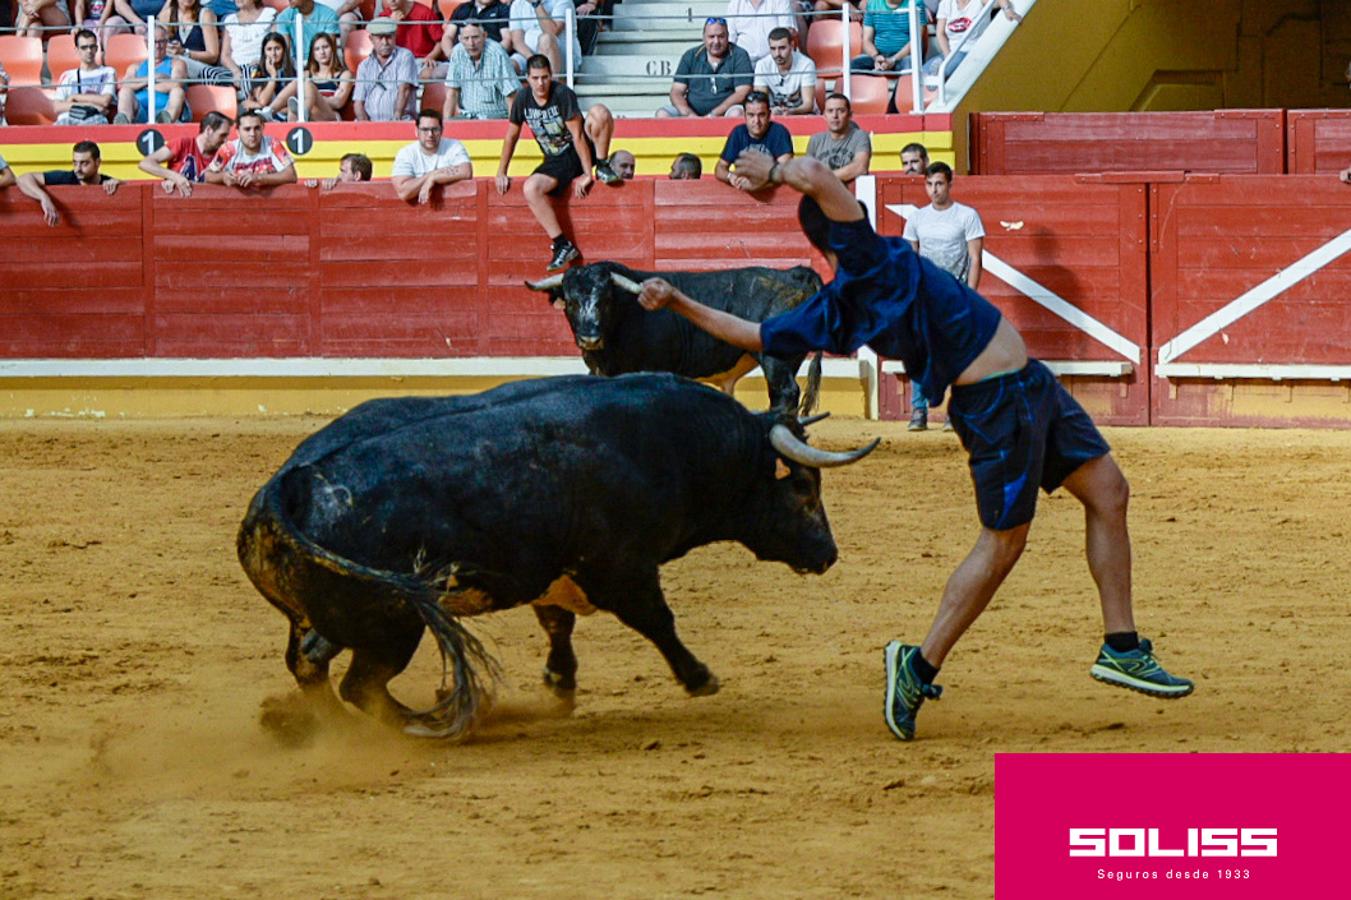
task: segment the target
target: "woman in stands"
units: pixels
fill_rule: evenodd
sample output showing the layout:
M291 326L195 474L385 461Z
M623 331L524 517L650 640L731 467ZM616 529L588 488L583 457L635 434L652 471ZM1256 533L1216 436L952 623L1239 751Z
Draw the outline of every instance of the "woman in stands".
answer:
M158 20L163 20L162 14L167 0L113 0L116 14L132 25L137 34L144 34L147 20L153 16Z
M115 34L129 32L131 26L120 16L115 14L115 5L113 0L76 0L71 4L72 18L76 28L85 28L94 32L100 45L105 47L107 38ZM53 77L60 77L54 71Z
M209 9L203 9L201 0L176 0L168 12L167 21L171 43L176 39L181 48L181 55L187 63L190 77L196 77L195 69L207 66L217 66L220 58L220 41L216 14Z
M346 67L343 55L339 52L336 38L333 34L322 32L315 35L311 42L306 69L309 81L307 118L311 121L341 121L341 112L351 98L354 86L352 74ZM285 88L273 103L285 103L292 119L296 119L298 82L294 81Z
M242 104L243 110L257 110L265 120L284 120L287 97L284 92L294 81L296 75L286 37L276 32L270 32L263 40L260 62L248 71L249 95Z
M260 0L237 0L237 11L226 16L223 21L224 31L221 48L221 63L232 72L242 98L248 98L250 91L248 73L260 63L263 39L272 31L277 11L271 7L262 5Z
M21 37L25 36L41 38L48 29L69 29L71 21L66 0L19 0L17 13L15 19L15 35Z

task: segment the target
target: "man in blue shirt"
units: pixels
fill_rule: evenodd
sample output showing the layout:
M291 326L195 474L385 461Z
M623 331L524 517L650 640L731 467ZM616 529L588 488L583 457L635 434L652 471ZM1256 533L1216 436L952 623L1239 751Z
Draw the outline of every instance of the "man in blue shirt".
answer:
M297 19L303 20L303 35L301 42L302 65L307 62L309 49L315 35L324 31L338 38L341 30L338 15L330 7L316 3L312 0L289 0L289 5L276 16L273 30L287 37L290 54L294 63L298 33Z
M745 180L732 173L730 165L744 153L764 154L769 161L786 162L793 157L793 148L791 134L783 125L771 121L770 99L767 93L760 91L752 91L746 97L744 103L744 123L735 127L728 136L715 171L715 178L743 190L749 189Z
M1150 642L1137 637L1132 610L1127 503L1130 489L1091 419L1041 363L1028 357L1021 336L996 308L963 283L916 254L905 239L877 236L853 195L824 164L807 156L779 163L762 154L746 153L737 158L734 173L753 190L784 183L804 194L798 213L804 232L835 270L835 278L808 301L786 313L757 324L705 306L657 278L644 283L639 302L650 311L667 306L718 338L749 351L783 355L818 349L846 355L866 344L885 357L898 358L935 403L952 387L949 415L968 455L982 528L976 544L948 580L932 627L920 646L891 641L883 650L887 681L884 713L889 729L901 740L913 739L917 711L926 698L937 699L942 689L932 682L950 650L983 610L1021 555L1034 513L1038 486L1049 492L1062 485L1085 506L1088 564L1098 587L1106 635L1090 674L1098 680L1167 699L1191 694L1193 682L1170 675L1155 660Z

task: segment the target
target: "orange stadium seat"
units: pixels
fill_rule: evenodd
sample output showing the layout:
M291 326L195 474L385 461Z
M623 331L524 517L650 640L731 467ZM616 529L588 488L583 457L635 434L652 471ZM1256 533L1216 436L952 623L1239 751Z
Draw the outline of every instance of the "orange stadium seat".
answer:
M851 79L852 108L854 114L878 114L885 113L889 102L894 80L886 77L854 74ZM900 79L906 83L908 88L908 76Z
M829 74L838 73L841 69L843 51L846 31L842 23L835 19L817 19L808 31L807 54L817 65L819 74L823 72ZM857 23L851 22L847 32L851 58L862 51L861 26Z
M113 68L120 82L128 67L146 60L148 55L144 37L132 34L118 34L108 37L104 50L105 65Z
M11 86L42 86L41 74L43 62L41 39L3 34L0 38L0 62L5 68L9 77Z
M43 88L34 86L22 86L9 89L6 111L6 118L10 125L50 125L54 123L57 115L54 109L52 96Z
M47 62L52 82L57 83L63 73L79 66L79 55L76 49L74 36L67 34L58 34L51 37L47 44Z
M286 0L262 0L262 6L270 7L278 12L284 11L290 5Z
M194 84L186 88L185 94L187 102L192 114L193 121L200 122L208 112L217 111L233 119L237 114L237 92L233 86Z
M347 67L355 74L359 64L371 54L373 46L370 35L364 30L354 30L348 35L344 52Z
M444 108L446 96L446 85L443 79L423 83L422 93L419 103L419 109L434 109L439 112Z

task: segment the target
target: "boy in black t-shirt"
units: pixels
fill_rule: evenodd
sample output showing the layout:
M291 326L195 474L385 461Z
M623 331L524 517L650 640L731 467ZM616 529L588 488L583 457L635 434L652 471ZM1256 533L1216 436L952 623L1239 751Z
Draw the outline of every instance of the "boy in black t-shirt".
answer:
M570 184L576 197L583 198L594 180L590 174L594 160L596 178L608 185L617 185L621 180L608 163L608 154L614 119L602 104L593 105L583 119L575 93L565 85L554 83L548 57L537 53L526 62L529 91L518 91L513 102L496 180L499 194L505 194L511 185L507 171L523 126L528 122L545 159L524 182L523 193L533 213L552 241L552 255L547 268L552 271L562 268L580 256L580 251L563 232L549 197L562 197Z
M114 194L120 182L116 179L100 173L101 153L98 145L91 141L82 141L75 144L72 151L72 171L54 170L37 173L28 173L18 177L17 184L19 190L40 204L46 224L53 227L59 224L60 216L50 195L43 188L47 186L62 185L101 185L108 196Z

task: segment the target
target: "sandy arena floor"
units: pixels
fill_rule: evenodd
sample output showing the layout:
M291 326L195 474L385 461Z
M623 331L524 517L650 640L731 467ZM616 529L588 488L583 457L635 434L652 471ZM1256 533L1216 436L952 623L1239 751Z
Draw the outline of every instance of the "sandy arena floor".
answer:
M0 793L0 895L132 897L717 896L989 896L993 878L992 754L997 751L1347 751L1345 650L1350 642L1351 432L1118 430L1107 433L1132 483L1138 620L1168 665L1199 680L1195 696L1169 704L1099 685L1087 676L1100 637L1095 595L1083 558L1081 512L1070 497L1045 498L1024 560L943 671L944 701L924 707L916 744L895 742L881 720L881 645L892 636L922 637L947 574L975 537L975 515L960 451L952 434L907 434L899 424L832 420L816 427L819 442L838 449L882 432L885 444L863 464L826 474L825 493L842 559L827 576L802 579L731 544L705 548L665 568L666 590L687 644L722 680L720 695L687 700L653 647L605 614L578 622L581 691L570 717L538 683L545 641L528 609L474 620L476 632L492 639L509 676L496 709L468 744L453 746L404 738L364 720L304 748L283 747L257 725L260 701L293 686L283 661L284 620L246 583L234 555L234 532L253 491L321 420L0 423ZM393 690L412 703L429 702L439 667L428 640Z

